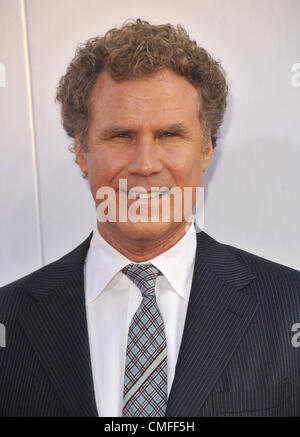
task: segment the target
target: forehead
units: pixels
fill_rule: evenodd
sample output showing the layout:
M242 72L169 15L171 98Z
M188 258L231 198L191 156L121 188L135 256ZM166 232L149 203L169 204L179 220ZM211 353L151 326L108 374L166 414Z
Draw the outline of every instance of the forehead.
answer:
M90 102L90 107L92 115L101 115L101 118L106 118L114 115L123 118L130 117L135 113L135 118L144 117L161 117L162 115L171 117L186 114L187 117L194 113L198 118L199 104L199 96L196 88L183 77L168 69L155 73L142 78L137 78L119 81L115 81L107 71L102 72L97 79L91 93Z

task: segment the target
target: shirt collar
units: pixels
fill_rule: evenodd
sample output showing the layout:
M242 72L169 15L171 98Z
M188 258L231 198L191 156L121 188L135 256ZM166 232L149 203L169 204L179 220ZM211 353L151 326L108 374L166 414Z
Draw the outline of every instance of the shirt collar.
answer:
M103 290L106 286L120 270L133 261L127 258L108 243L101 235L98 230L96 221L89 249L87 255L85 266L85 284L86 299L87 304L96 298ZM177 243L167 250L150 260L138 264L151 263L160 270L174 290L184 299L188 299L193 273L197 242L194 224L192 224L184 235Z

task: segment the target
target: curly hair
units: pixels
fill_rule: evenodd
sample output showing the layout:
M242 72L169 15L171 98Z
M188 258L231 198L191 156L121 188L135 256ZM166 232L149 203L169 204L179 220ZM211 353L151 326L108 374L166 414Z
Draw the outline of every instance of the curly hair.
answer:
M191 40L185 29L180 25L174 26L170 24L153 25L138 18L136 21L125 22L122 27L109 30L104 36L98 36L90 39L78 46L74 57L68 67L65 75L60 79L57 89L56 99L61 105L62 124L68 135L73 138L77 132L83 148L87 151L87 139L89 115L89 96L99 74L106 69L114 80L118 81L143 77L167 68L184 77L198 90L200 106L199 117L202 124L204 136L204 145L210 136L214 148L216 145L218 131L222 123L225 110L228 88L225 78L225 73L219 62L213 59L205 49L197 45L196 41Z

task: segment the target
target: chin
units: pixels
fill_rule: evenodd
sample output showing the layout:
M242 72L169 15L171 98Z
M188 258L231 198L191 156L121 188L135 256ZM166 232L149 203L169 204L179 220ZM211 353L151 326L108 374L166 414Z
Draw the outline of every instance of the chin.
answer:
M118 234L124 238L140 240L146 240L161 239L168 234L172 233L172 229L175 233L177 228L179 227L180 223L164 222L137 222L135 223L129 222L125 223L113 223L116 228L116 234Z

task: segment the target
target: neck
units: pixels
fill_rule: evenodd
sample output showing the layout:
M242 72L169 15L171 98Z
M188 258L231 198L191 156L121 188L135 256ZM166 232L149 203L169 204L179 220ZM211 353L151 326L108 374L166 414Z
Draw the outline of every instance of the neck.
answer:
M152 236L150 237L134 238L122 235L117 232L112 233L108 228L97 222L98 231L108 244L115 248L116 250L129 259L135 262L141 262L149 260L157 256L166 251L177 243L185 234L190 227L190 223L184 222L177 227L156 238Z

